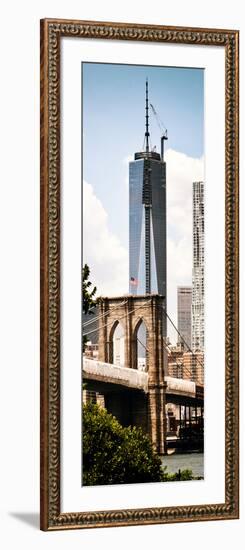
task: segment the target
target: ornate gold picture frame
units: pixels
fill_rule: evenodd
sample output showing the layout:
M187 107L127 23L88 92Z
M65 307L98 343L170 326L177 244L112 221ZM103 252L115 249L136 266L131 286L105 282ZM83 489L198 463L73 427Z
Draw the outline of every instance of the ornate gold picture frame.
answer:
M234 30L188 28L121 23L43 19L41 23L41 474L40 479L41 491L41 530L52 530L168 523L226 519L235 519L239 517L239 381L238 362L239 358L238 305L239 280L238 271L239 251L238 247L239 231L238 220L239 180L239 32ZM60 338L61 268L60 248L62 224L60 197L61 175L61 104L61 43L64 38L71 38L81 42L85 39L96 40L98 48L100 41L113 40L135 44L143 42L186 46L224 48L225 54L225 223L225 403L225 458L224 501L219 503L178 505L159 507L148 506L146 501L143 508L109 510L61 511L61 412L62 396L60 380L61 370Z

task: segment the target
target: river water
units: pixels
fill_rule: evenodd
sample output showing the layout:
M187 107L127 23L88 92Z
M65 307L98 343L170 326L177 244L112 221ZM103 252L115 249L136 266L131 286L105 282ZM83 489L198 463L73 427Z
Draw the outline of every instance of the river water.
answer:
M176 473L179 469L181 470L188 469L192 470L194 476L200 476L204 477L204 453L187 453L185 454L178 454L166 455L162 457L162 462L163 466L167 466L167 473Z

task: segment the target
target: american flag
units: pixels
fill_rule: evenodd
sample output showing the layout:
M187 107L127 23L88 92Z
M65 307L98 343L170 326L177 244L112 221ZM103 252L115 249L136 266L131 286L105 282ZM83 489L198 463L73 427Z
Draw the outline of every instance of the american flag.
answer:
M138 279L137 279L133 277L131 277L130 280L130 284L133 286L137 286L138 284Z

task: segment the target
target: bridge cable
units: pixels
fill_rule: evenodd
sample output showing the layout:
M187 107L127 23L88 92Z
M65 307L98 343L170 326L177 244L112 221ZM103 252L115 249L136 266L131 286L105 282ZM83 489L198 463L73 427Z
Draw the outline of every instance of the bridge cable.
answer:
M161 307L165 314L169 319L173 326L180 336L183 342L185 343L192 355L196 355L194 353L185 341L181 334L178 330L169 316L162 306L158 306ZM106 324L101 327L99 327L95 329L84 334L84 336L87 336L104 328L108 326L107 324ZM136 309L133 309L117 319L116 321L119 321L133 313ZM179 364L176 360L176 365L180 367L185 369L189 374L191 376L193 376L188 368L183 366L183 364ZM143 308L147 307L149 302L149 301L139 305L138 307ZM171 353L171 349L165 341L163 339L163 343L166 349L166 347ZM144 345L137 337L137 339L146 350L149 354L149 351ZM196 356L197 362L198 362L203 372L203 366L200 362ZM110 312L106 312L106 313L98 317L105 317ZM119 303L117 307L116 305L114 309L115 309L120 306L119 305Z
M90 324L98 320L103 317L105 317L110 314L111 310L114 310L118 308L119 307L123 306L127 301L128 300L124 300L124 301L116 305L106 312L90 319L89 320L84 322L83 325L83 327L85 327Z
M183 363L178 363L176 360L176 363L177 367L181 367L181 369L185 370L186 373L189 374L190 378L190 381L192 381L196 383L194 379L193 381L193 375L189 368L184 366ZM137 341L142 345L147 352L148 354L149 352L149 350L137 336ZM168 345L163 338L163 344L165 348L171 352L171 348ZM189 380L188 377L187 380Z
M177 367L179 367L189 374L190 378L190 381L196 382L197 381L193 380L193 375L189 368L184 366L184 364L182 363L178 363L176 359L175 363ZM168 345L163 338L163 344L166 350L171 352L172 351L171 349ZM188 377L187 380L189 380Z
M170 317L166 311L163 307L159 305L164 312L167 318L168 318L172 325L173 326L180 337L182 341L186 346L191 353L196 356L196 355L185 340L184 338L179 331ZM203 367L203 365L199 360L197 356L196 359L197 361L201 367L202 369Z
M93 330L83 334L83 336L87 336L93 333L103 329L109 325L106 324L101 327L97 327L97 328ZM134 312L135 312L135 309L132 310L128 312L124 315L120 317L117 317L119 318L114 320L116 321L121 321L119 320L123 319ZM138 306L139 307L143 309L147 307L149 302L146 302Z

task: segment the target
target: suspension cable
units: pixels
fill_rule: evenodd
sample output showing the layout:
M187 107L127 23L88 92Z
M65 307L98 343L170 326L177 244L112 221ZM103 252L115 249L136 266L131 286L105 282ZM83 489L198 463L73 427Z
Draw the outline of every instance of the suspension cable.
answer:
M114 306L112 306L111 310L109 310L106 312L102 314L96 316L83 323L83 327L85 327L94 322L98 320L103 317L105 317L110 314L110 311L118 308L119 307L123 306L127 301L128 300L124 300L124 301Z
M176 359L176 365L182 369L184 369L187 374L189 374L189 375L191 379L193 378L193 374L191 370L186 366L182 363L178 363ZM169 345L165 341L163 337L163 344L165 348L166 349L171 353L172 351ZM148 354L149 352L149 350L139 338L137 337L138 342L139 342L146 351ZM200 370L200 367L199 368Z
M170 317L166 311L163 307L164 306L159 305L164 312L167 318L168 318L172 325L175 329L184 344L192 354L193 355L195 355L197 361L202 368L203 368L203 364L201 363L196 355L185 340L184 338L179 331Z
M83 336L87 336L104 328L108 325L106 324L101 327L97 327L97 328L84 334L83 335ZM124 318L131 314L136 310L134 309L132 309L132 310L128 312L124 315L115 320L115 321L119 321ZM144 303L138 306L139 307L143 309L148 306L149 301Z
M192 350L183 337L166 311L163 306L159 305L164 312L166 316L180 337L182 341L186 346L191 353L199 364L199 369L201 368L203 372L203 364L199 360L196 354ZM86 326L96 321L109 315L111 311L108 311L88 321L82 326ZM104 328L108 325L106 324L101 327L99 327L84 334L85 337ZM176 362L177 367L183 368L192 377L193 375L189 369L181 363ZM133 309L117 319L119 321L132 314L135 310ZM171 353L171 349L163 337L163 344L165 348ZM138 337L136 338L148 353L150 353L148 349ZM122 306L128 301L126 300L121 303L114 306L113 309L117 309L117 308ZM149 302L149 301L142 304L139 304L138 307L143 308L147 307Z
M191 381L193 378L193 374L189 368L186 366L182 364L184 363L178 363L176 360L176 365L182 369L184 369L187 374L189 374ZM142 346L146 351L148 354L149 352L149 350L139 338L137 336L137 340ZM170 347L164 339L163 340L163 344L165 348L166 349L171 352L172 351Z
M176 367L180 367L180 368L185 370L185 372L186 372L191 376L189 377L193 377L193 375L189 368L183 365L185 364L181 363L178 363L176 359L175 364L178 366ZM164 341L164 338L163 340L163 344L166 350L167 347L167 350L171 352L172 351L170 347L167 343L167 342ZM192 381L192 378L191 379Z
M143 346L147 353L149 353L149 350L137 336L137 341Z

